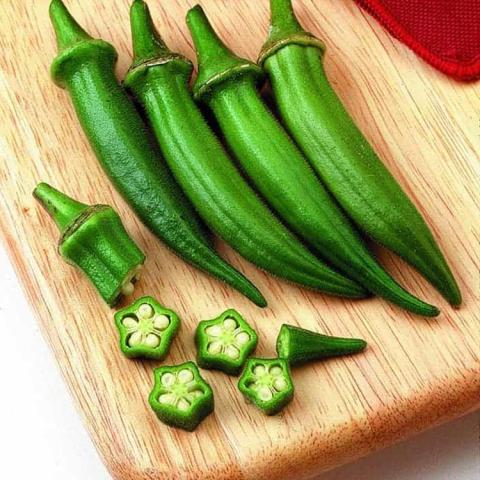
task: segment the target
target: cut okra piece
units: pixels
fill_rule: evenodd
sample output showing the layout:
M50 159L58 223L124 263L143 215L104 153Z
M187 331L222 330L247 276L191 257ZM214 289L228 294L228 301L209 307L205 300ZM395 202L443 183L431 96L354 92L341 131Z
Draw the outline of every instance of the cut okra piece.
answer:
M179 329L180 323L178 315L173 311L164 307L153 298L149 296L144 296L135 301L134 303L127 307L118 311L115 315L115 323L120 335L120 347L125 356L129 358L145 358L159 360L163 360L167 355L174 337Z
M238 383L238 387L245 397L246 400L254 404L268 415L272 415L281 411L293 398L294 392L294 388L288 363L283 359L268 359L252 358L248 360L243 372Z
M321 334L301 328L283 324L277 337L276 348L278 357L284 359L292 366L323 358L346 355L356 353L362 351L366 348L367 344L363 339L334 337Z
M197 347L197 363L201 368L210 369L217 369L231 375L238 375L240 372L247 358L255 349L258 341L258 337L256 333L235 309L229 309L216 318L199 322L196 330L195 339Z
M154 371L154 386L149 397L149 404L160 420L169 425L189 431L193 431L203 419L214 410L214 401L213 392L210 386L202 377L195 362L189 361L179 365L158 367Z

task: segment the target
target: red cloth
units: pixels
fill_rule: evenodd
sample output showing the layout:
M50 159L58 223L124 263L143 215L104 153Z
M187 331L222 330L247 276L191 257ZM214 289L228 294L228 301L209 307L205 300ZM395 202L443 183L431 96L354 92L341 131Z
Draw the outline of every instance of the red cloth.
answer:
M378 19L389 32L407 45L421 57L441 71L460 80L473 80L480 77L480 0L356 0L359 5Z

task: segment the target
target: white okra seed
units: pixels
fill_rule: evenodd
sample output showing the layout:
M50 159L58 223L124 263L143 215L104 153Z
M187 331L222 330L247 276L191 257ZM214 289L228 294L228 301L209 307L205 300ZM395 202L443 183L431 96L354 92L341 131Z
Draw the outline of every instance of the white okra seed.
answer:
M190 403L186 400L183 398L179 399L179 400L177 404L177 408L182 411L185 411L189 409L190 405Z
M202 390L196 389L192 391L191 390L190 395L194 398L198 398L202 396L203 394Z
M146 303L140 305L138 309L138 313L139 317L144 318L149 318L153 316L154 312L152 306Z
M273 395L270 389L266 386L262 386L257 389L257 390L258 397L263 401L268 401L272 399L273 397Z
M130 347L134 347L140 345L142 342L142 338L143 336L141 332L140 331L136 331L129 337L127 342Z
M134 286L132 282L131 281L127 281L122 287L121 290L123 295L128 296L132 295L132 294L134 291Z
M235 320L231 318L228 318L223 321L223 325L224 329L229 330L234 330L237 326L237 324Z
M176 398L176 397L174 394L170 393L167 393L160 395L159 400L158 398L159 403L166 404L172 404L175 402Z
M276 388L274 389L280 392L285 390L287 387L287 382L284 377L279 377L275 379L273 383L273 387Z
M154 327L160 330L165 330L168 326L170 322L170 321L169 317L163 314L159 314L154 317L153 323Z
M235 338L237 344L241 346L247 344L250 339L250 337L248 333L244 331L238 333Z
M161 378L161 382L164 386L169 387L171 387L175 382L175 377L172 373L168 372L167 372L163 374Z
M232 359L238 359L240 355L240 353L239 349L232 345L230 345L225 348L225 354Z
M178 381L181 383L187 383L193 380L194 378L194 376L191 370L189 369L182 369L178 374Z
M266 370L265 366L261 365L256 365L253 369L253 374L257 376L261 376L261 375L265 374Z
M213 355L216 355L220 353L222 349L223 345L221 341L214 341L210 343L209 343L207 348L209 353Z
M270 368L269 373L273 376L278 376L282 374L283 373L282 368L276 365Z
M145 340L145 345L151 348L156 348L160 344L160 340L158 336L154 334L150 333L151 334L148 334Z
M137 319L131 316L128 316L122 319L122 324L127 328L135 328L138 326L138 322Z
M217 337L221 335L222 333L222 328L218 325L213 325L206 328L205 331L206 334L211 337Z

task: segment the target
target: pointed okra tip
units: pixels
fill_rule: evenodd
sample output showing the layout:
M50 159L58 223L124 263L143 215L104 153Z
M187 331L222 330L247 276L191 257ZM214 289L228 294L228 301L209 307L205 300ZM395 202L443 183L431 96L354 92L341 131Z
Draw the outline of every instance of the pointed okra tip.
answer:
M256 78L261 77L262 73L258 66L246 59L237 56L225 45L214 30L203 9L200 5L196 5L188 11L186 21L192 37L196 52L198 67L198 75L193 88L194 98L198 100L211 91L213 87L233 76L238 76L239 73L252 74Z
M92 38L76 21L66 7L62 0L54 0L50 3L49 12L50 18L56 34L58 50L61 51L73 46L78 43Z
M137 65L151 59L162 57L171 56L172 52L168 48L163 41L155 26L148 6L144 0L134 0L130 9L130 19L134 59L132 65Z
M62 234L84 211L85 211L91 207L75 200L46 183L42 182L37 185L33 192L34 197L53 219Z
M323 52L325 48L324 44L318 39L304 29L296 17L291 0L270 0L270 24L268 37L262 48L257 62L261 65L268 58L285 45L294 44L317 47Z

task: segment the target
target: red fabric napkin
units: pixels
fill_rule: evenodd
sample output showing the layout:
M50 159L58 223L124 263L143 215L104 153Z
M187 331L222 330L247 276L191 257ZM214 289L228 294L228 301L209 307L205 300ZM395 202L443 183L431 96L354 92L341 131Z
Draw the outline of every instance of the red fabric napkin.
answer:
M441 71L457 79L466 81L480 78L480 0L355 0L358 4L375 17L389 32L407 45L422 58Z

